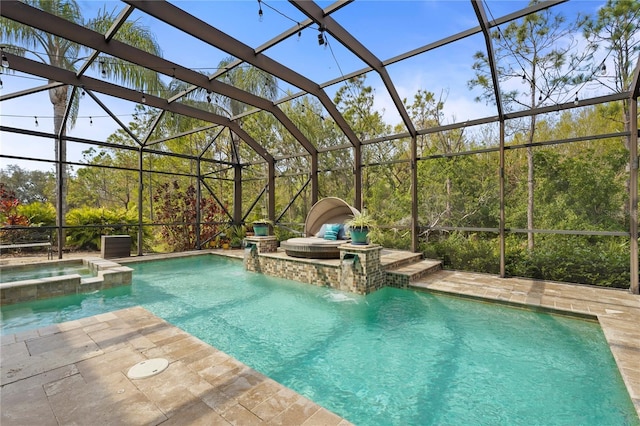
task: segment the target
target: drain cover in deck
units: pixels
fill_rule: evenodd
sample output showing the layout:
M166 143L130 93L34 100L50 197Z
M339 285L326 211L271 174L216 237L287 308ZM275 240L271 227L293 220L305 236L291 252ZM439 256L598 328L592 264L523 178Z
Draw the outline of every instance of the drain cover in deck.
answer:
M167 359L161 358L156 358L139 362L129 369L127 376L131 379L141 379L153 376L162 372L168 367L169 363Z

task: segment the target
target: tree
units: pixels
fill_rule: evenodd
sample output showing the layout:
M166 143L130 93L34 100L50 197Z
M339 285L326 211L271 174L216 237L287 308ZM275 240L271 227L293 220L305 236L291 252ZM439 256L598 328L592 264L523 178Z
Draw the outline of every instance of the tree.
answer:
M584 32L585 36L590 42L595 50L603 44L607 57L611 54L614 64L614 70L613 74L607 72L605 61L596 66L601 75L597 80L618 94L628 89L632 79L632 74L640 48L640 39L638 35L640 31L640 3L636 0L608 0L606 4L598 10L596 18L587 19ZM631 117L629 115L629 102L626 98L623 102L622 120L624 124L624 130L628 132ZM627 139L626 149L629 148Z
M220 61L218 65L218 69L228 69L225 73L218 78L218 80L242 90L270 100L275 100L278 89L276 77L258 68L249 65L231 66L236 60L232 57L227 57ZM211 100L214 111L219 114L227 116L230 118L236 117L251 108L250 106L242 102L222 95L215 94L207 96ZM240 167L243 150L240 139L235 133L231 133L229 147L225 150L225 154L228 160ZM272 133L276 133L270 129L260 135L266 137ZM242 126L244 127L244 121L247 119L241 119ZM246 155L253 155L252 151Z
M0 180L15 193L17 199L23 204L27 204L38 201L41 202L52 202L55 197L55 177L52 171L30 170L24 169L17 165L7 165L5 169L0 169Z
M276 78L272 75L252 66L237 66L227 71L222 77L218 78L223 82L245 91L264 98L274 100L277 94L278 87ZM237 116L248 109L248 106L240 101L220 95L216 95L214 101L219 110L230 118ZM224 69L229 67L235 60L232 56L219 61L218 69ZM236 158L239 141L235 133L232 138L235 149L232 150L232 157L235 162L240 162L239 158Z
M374 89L370 86L365 85L365 76L359 76L350 79L335 93L334 102L350 126L361 141L371 139L389 134L391 130L390 126L385 123L380 113L374 109ZM362 150L362 156L363 164L367 164L383 162L397 154L392 145L379 143L365 146ZM363 175L363 192L372 187L376 179L380 179L390 182L396 178L386 169L383 174L374 175L368 168ZM370 199L372 194L362 194Z
M444 125L444 118L443 107L446 100L441 96L438 100L432 92L419 90L414 96L413 103L407 106L407 110L414 121L422 129L433 127L439 127ZM418 155L443 154L449 154L462 151L467 145L463 129L456 129L425 135L419 135L417 140L418 146ZM443 175L445 191L444 198L445 202L444 209L439 213L431 224L433 226L442 218L450 220L453 216L453 182L459 172L458 158L449 156L443 163L441 167ZM483 198L479 193L478 200Z
M604 44L606 56L604 61L596 67L600 70L601 77L596 78L598 82L618 93L628 90L631 82L640 47L640 2L636 0L608 0L606 4L598 10L597 16L588 20L585 26L585 36L596 49ZM623 123L624 131L630 131L630 120L637 120L637 117L631 117L629 99L623 99L621 103L621 110L611 118L615 121ZM612 56L614 64L614 73L607 73L605 62L608 56ZM623 140L624 145L628 152L631 143L637 143L637 136L631 135ZM628 178L625 183L627 192L629 192L630 181ZM625 203L625 212L629 214L629 204ZM629 169L633 166L628 164Z
M76 71L79 64L86 60L87 48L70 41L5 18L0 18L0 30L5 50L24 55L27 51L38 58L41 62L60 68ZM115 10L109 12L105 9L101 9L96 17L87 19L83 16L78 3L74 0L24 0L27 4L85 27L104 34L111 28L118 15ZM95 69L100 68L108 78L132 85L146 92L156 92L159 88L158 74L145 68L137 67L117 58L101 55L90 66ZM66 131L74 126L78 110L78 96L74 96L66 128L62 128L64 116L71 98L72 86L59 86L49 90L49 97L53 106L54 124L54 134L62 136L56 145L56 158L60 158L62 162L66 162ZM127 21L116 33L114 38L158 56L161 50L152 33L136 21ZM62 182L62 206L57 207L66 212L67 178L66 166L62 166L59 178Z
M570 76L579 74L585 57L589 56L590 50L582 50L579 56L571 54L576 42L573 36L584 22L584 18L578 17L574 23L568 23L562 14L554 14L549 9L528 15L518 21L513 21L503 30L498 28L491 33L497 67L498 81L504 83L513 79L521 79L525 88L522 92L518 90L502 91L503 108L507 111L517 108L533 109L550 100L556 102L566 96L573 87ZM493 85L490 75L489 60L485 52L475 52L473 68L476 76L468 82L469 88L480 87L484 92L477 100L495 102ZM527 229L534 229L534 150L530 144L527 149ZM526 119L523 129L526 143L533 144L535 137L537 116L533 115ZM528 231L528 249L534 250L534 234Z
M104 150L96 151L93 147L83 152L86 162L90 165L78 169L75 176L71 177L69 186L71 190L68 199L69 208L91 207L98 208L102 207L111 209L122 208L127 212L134 207L138 188L138 174L135 170L138 165L135 151L115 150ZM131 170L121 170L116 167L128 168Z

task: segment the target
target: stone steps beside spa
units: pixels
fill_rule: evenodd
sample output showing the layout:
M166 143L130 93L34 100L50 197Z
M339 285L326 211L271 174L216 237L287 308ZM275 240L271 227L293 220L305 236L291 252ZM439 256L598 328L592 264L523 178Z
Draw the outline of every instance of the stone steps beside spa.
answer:
M419 259L412 258L412 260L403 262L399 265L394 264L385 266L386 280L387 285L401 288L405 288L412 282L417 281L430 274L442 269L442 262L438 260L428 259L422 259L419 253Z

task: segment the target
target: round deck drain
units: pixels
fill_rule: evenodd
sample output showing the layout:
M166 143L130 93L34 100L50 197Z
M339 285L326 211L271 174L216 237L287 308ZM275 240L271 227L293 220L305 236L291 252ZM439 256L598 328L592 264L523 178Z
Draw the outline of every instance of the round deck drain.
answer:
M169 363L167 359L161 358L156 358L139 362L129 369L127 376L131 379L141 379L153 376L162 372L168 367Z

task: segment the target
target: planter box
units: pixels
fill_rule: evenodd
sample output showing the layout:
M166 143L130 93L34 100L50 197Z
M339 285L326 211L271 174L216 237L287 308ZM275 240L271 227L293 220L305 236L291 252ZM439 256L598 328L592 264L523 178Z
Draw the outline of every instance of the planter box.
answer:
M253 227L255 236L268 236L269 226L268 224L254 224Z
M362 228L351 228L350 232L351 234L351 240L352 238L351 244L358 245L368 245L368 240L369 228L364 227Z
M130 235L111 235L107 236L101 236L101 257L105 259L114 258L130 257L132 244Z

